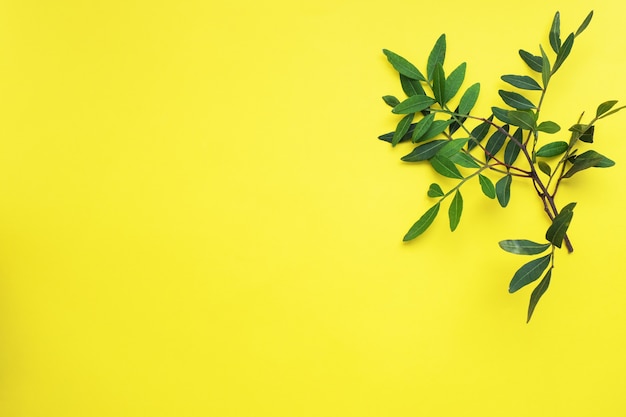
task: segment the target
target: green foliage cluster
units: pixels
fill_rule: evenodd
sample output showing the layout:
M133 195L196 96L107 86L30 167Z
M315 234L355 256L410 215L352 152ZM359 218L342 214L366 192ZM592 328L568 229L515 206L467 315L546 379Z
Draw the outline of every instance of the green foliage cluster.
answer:
M513 88L497 91L505 106L492 108L489 117L481 117L471 114L480 93L480 83L472 84L458 97L465 80L466 63L462 63L447 74L444 65L446 50L446 34L438 38L428 57L424 73L402 56L388 50L383 50L389 62L399 74L401 87L406 96L403 100L391 95L383 96L384 103L392 107L392 113L402 116L395 130L378 138L395 146L401 142L410 141L418 146L400 159L407 162L427 162L441 176L458 180L457 185L445 192L437 182L430 185L427 195L436 201L410 228L404 237L405 241L414 239L426 231L436 218L444 201L449 199L448 216L451 232L458 227L463 211L462 186L476 177L485 196L498 202L501 207L507 207L511 197L512 180L527 180L534 188L550 221L543 243L522 239L500 241L500 247L511 254L540 256L519 267L510 282L509 292L514 292L541 279L531 294L527 317L529 322L538 302L548 288L554 266L555 250L565 245L569 253L574 250L566 232L572 220L576 203L572 202L559 209L555 201L561 182L589 168L614 166L613 160L593 150L580 151L582 145L593 144L596 122L626 107L615 107L617 101L607 101L599 105L593 118L583 123L584 112L569 129L569 140L545 140L562 130L558 123L541 118L541 108L550 82L570 54L576 39L588 26L593 16L591 11L576 31L561 39L559 11L554 16L549 34L549 53L540 45L538 54L519 49L519 56L534 75L503 75L500 79ZM499 178L494 183L487 172Z

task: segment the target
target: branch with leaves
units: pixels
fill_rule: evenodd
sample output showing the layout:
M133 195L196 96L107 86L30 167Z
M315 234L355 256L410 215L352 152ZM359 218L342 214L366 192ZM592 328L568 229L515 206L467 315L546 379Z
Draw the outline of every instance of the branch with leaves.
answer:
M383 50L389 62L399 74L401 87L407 98L401 100L391 95L382 96L385 103L392 107L392 113L402 116L395 130L378 137L394 146L401 142L410 141L418 145L401 159L406 162L428 162L437 174L459 182L446 193L438 183L430 184L427 194L436 201L415 223L404 236L405 241L415 239L427 230L439 213L442 203L450 198L448 216L451 232L458 227L463 210L462 186L476 177L485 196L498 202L501 207L507 207L510 199L512 182L525 180L532 185L550 222L545 235L545 242L517 239L500 241L499 246L507 252L520 255L541 255L517 269L508 287L511 293L542 278L531 294L527 317L529 321L539 300L549 287L557 249L565 245L570 254L574 249L567 233L577 203L572 202L559 208L556 197L562 182L587 169L613 167L614 161L593 150L579 151L582 145L593 143L596 123L626 107L616 107L617 101L606 101L598 106L594 117L583 123L584 112L569 129L569 140L544 141L545 135L554 135L561 131L559 124L542 118L541 110L550 82L570 54L576 39L588 27L594 12L589 13L577 30L561 40L560 13L556 12L548 35L552 58L540 44L538 55L519 49L519 56L536 76L520 75L503 75L500 79L516 89L497 91L506 107L492 107L489 117L480 117L471 113L480 94L480 83L468 87L457 101L455 100L465 80L466 63L460 64L447 75L444 66L446 51L446 34L439 37L429 55L424 73L403 57L389 50ZM495 184L489 176L499 176Z

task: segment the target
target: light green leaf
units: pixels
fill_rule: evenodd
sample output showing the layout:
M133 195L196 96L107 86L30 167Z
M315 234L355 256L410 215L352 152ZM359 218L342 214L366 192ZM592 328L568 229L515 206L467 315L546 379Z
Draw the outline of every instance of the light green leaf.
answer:
M420 235L427 230L430 225L432 224L438 213L440 205L439 201L433 206L425 213L418 220L409 230L406 234L403 239L404 241L408 241L413 239Z
M434 121L435 113L430 113L424 117L418 122L416 123L413 131L412 140L414 143L419 142L422 137L426 134Z
M527 130L533 130L533 131L537 128L536 125L535 115L531 110L523 111L517 110L513 110L508 112L508 116L512 124Z
M437 64L439 64L443 66L445 58L446 52L446 39L445 34L442 34L437 40L434 46L429 55L427 63L427 75L429 81L433 79L434 72Z
M448 158L443 157L439 155L436 155L429 160L432 166L440 175L451 178L458 179L464 178L452 161Z
M593 11L591 11L587 16L583 22L577 30L575 34L575 36L578 36L579 35L586 29L590 22L593 16Z
M420 140L421 141L426 141L431 139L441 134L452 122L452 120L435 120L431 125L428 130Z
M522 59L533 71L541 73L542 71L542 57L536 56L524 50L519 50L519 54Z
M428 142L418 146L410 153L402 157L401 160L407 162L417 162L429 159L436 155L436 153L449 141L445 140L433 140L435 141Z
M461 194L459 190L457 190L449 208L449 214L450 230L453 232L457 227L460 221L463 209L463 200Z
M532 78L528 76L512 75L504 75L500 78L504 81L518 88L528 90L542 90L542 87Z
M560 141L549 143L543 146L536 152L536 156L541 157L553 157L562 154L566 152L569 146L567 142Z
M549 176L551 175L551 167L547 163L543 161L539 161L538 164L540 170L545 174Z
M467 89L461 98L459 104L459 113L465 115L469 114L472 109L476 103L479 95L480 89L480 83L475 83Z
M573 217L573 209L577 203L570 203L562 209L560 213L552 220L552 224L548 229L546 233L546 239L554 245L559 248L561 248L563 240Z
M530 300L527 318L527 324L531 318L536 306L540 299L547 290L549 286L551 278L551 274L552 268L550 268L542 280L533 291L531 295Z
M570 53L573 46L575 36L572 32L566 39L563 43L556 58L554 66L552 70L552 75L555 74L560 67L563 63Z
M526 110L535 109L536 107L532 102L523 96L517 93L513 92L503 91L505 90L499 90L498 92L504 102L508 105L518 110Z
M534 242L529 240L504 240L499 242L499 246L504 250L510 253L516 254L527 255L534 255L542 253L546 251L552 245L548 243L543 244Z
M552 48L555 53L558 53L561 46L560 31L560 13L557 11L554 17L549 35L549 41Z
M480 166L470 155L464 152L460 152L450 156L450 160L457 165L467 168L473 169L474 168L479 168Z
M412 79L402 74L399 74L402 88L408 98L415 95L426 95L424 90L419 80Z
M550 121L544 121L537 126L537 130L540 131L550 134L558 133L557 132L561 129L559 125L557 123Z
M469 138L464 138L460 139L455 139L448 142L437 154L446 158L450 158L456 154L460 152L463 147L469 140Z
M448 103L447 102L457 94L464 80L466 71L466 63L461 63L457 68L452 71L445 81L444 96L444 102Z
M541 46L540 44L540 48L542 57L542 63L541 70L542 74L543 88L547 88L550 79L551 73L550 62L545 52Z
M499 203L502 207L506 207L510 200L510 189L512 181L512 176L509 174L507 174L495 183L496 196Z
M387 49L383 49L383 53L386 55L388 60L394 68L401 74L412 79L421 81L425 81L424 77L416 67L407 60L401 56Z
M428 96L422 95L415 95L408 98L393 108L392 112L398 114L404 114L415 113L426 109L436 102Z
M428 196L433 198L442 197L445 195L441 187L436 183L432 183L429 188L428 192L427 193Z
M509 286L509 292L513 293L523 287L538 279L548 266L551 260L551 253L540 258L531 261L522 266L514 275Z
M411 113L402 118L398 124L395 132L391 142L392 146L396 146L408 131L414 117L414 113Z
M478 174L478 176L482 192L484 193L484 195L491 199L497 198L496 197L496 193L495 188L491 180L487 177L481 174Z

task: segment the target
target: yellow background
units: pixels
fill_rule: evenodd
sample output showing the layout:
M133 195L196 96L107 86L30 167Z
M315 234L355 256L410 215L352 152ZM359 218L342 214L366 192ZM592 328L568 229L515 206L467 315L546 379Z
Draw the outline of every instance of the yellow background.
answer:
M334 0L284 1L22 1L0 1L0 415L8 417L96 416L335 417L474 416L623 416L626 410L624 393L626 322L623 238L626 228L623 212L626 158L621 113L597 126L595 148L618 162L614 168L580 173L563 191L558 204L579 201L571 231L575 254L558 253L552 284L528 326L524 323L530 288L508 295L509 278L524 259L502 252L495 243L506 238L540 239L548 226L535 195L520 183L514 186L508 210L481 196L477 183L467 184L464 216L457 231L450 235L444 209L428 233L409 245L400 241L407 229L429 206L426 190L433 177L428 167L405 164L398 159L411 147L392 148L375 137L394 128L397 120L379 98L386 93L401 96L399 81L380 50L388 47L423 67L435 39L445 31L448 41L447 69L467 61L467 83L482 82L478 112L498 103L499 75L527 71L516 50L545 44L553 12L561 10L563 33L575 30L593 6L595 18L552 83L543 114L566 127L607 99L626 101L625 7L618 1L447 2Z

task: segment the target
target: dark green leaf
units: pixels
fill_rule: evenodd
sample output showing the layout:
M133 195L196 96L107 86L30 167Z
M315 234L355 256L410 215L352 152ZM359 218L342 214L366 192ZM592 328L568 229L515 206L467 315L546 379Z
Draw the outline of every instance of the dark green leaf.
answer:
M429 159L436 155L436 153L449 141L445 140L436 140L418 146L410 153L402 157L401 160L407 162L417 162Z
M534 55L524 50L519 50L519 55L524 61L533 71L541 73L542 71L542 58Z
M439 135L449 126L452 121L450 120L435 120L431 125L428 130L420 140L421 141L425 141L433 138Z
M457 228L462 214L463 208L463 200L461 194L459 190L457 190L449 208L449 214L450 230L453 231Z
M393 108L392 112L398 114L404 114L415 113L425 109L431 106L435 101L431 98L427 96L423 95L416 95L408 98Z
M435 114L431 113L424 117L418 122L415 125L412 136L412 140L414 143L419 142L422 137L427 133L432 124L434 120Z
M443 191L440 186L436 183L432 183L429 188L428 193L427 191L428 196L433 198L442 197L445 195Z
M416 67L407 60L399 55L387 49L383 49L383 53L386 55L388 60L394 68L401 74L412 79L416 80L425 81L424 77L419 71Z
M467 89L461 98L459 104L459 113L465 115L470 113L476 102L478 98L480 90L480 83L475 83Z
M459 116L453 115L450 120L451 120L451 125L450 123L449 129L450 135L454 134L461 126L466 121L467 117L465 116ZM459 114L459 109L457 106L454 113Z
M596 117L599 117L613 108L618 101L616 100L612 100L604 102L598 106L596 114Z
M549 41L552 48L555 53L558 53L561 46L560 31L560 13L557 11L554 17L550 31L549 36Z
M454 70L450 74L445 81L444 98L444 102L447 102L457 94L464 80L465 75L466 71L466 63L462 63Z
M543 161L539 161L538 164L540 170L544 173L549 176L551 175L551 167L547 163Z
M398 124L391 143L393 146L397 145L407 132L412 122L414 117L414 113L411 113L402 118Z
M562 154L567 151L569 146L567 142L561 141L549 143L543 146L536 152L536 156L541 157L553 157Z
M573 209L576 203L571 203L563 208L561 212L552 220L552 224L548 229L546 233L546 239L554 245L559 248L561 248L563 240L573 217Z
M552 74L555 74L560 67L563 63L570 53L573 46L575 36L572 32L566 39L563 43L556 58L554 66L552 70Z
M531 295L530 300L527 318L527 324L531 318L536 306L540 299L547 290L549 286L551 277L551 273L552 269L550 268L542 280L533 291Z
M400 73L400 80L402 88L408 98L415 95L426 95L424 90L419 80L412 79Z
M450 158L459 152L463 147L469 140L469 138L465 138L461 139L455 139L447 142L445 146L440 150L439 149L438 154L446 158Z
M504 75L500 78L504 81L518 88L528 90L542 90L542 87L532 78L528 76L512 75Z
M600 119L604 118L608 116L618 112L619 111L623 110L626 106L622 106L607 113L600 117L598 118Z
M536 125L535 114L531 111L512 110L508 112L508 116L512 124L520 127L527 130L536 130Z
M512 122L509 117L508 114L509 114L509 110L503 109L496 107L492 107L491 109L493 114L494 114L497 119L507 124L512 124Z
M471 156L464 152L460 152L450 157L450 160L457 165L467 168L479 168L480 166Z
M496 197L496 193L495 188L491 180L487 177L481 174L478 174L478 176L482 192L484 193L484 195L491 199L493 199Z
M593 143L593 140L595 128L593 125L581 124L575 124L568 130L573 132L572 138L576 140L580 140L587 143Z
M545 52L541 46L540 47L542 58L542 64L541 68L542 76L542 80L544 89L547 88L550 79L551 73L550 62Z
M557 123L550 121L544 121L537 126L537 130L540 131L550 134L552 134L556 133L560 131L560 127Z
M512 176L509 174L507 174L495 183L496 196L501 207L505 207L508 205L510 198L510 189L512 181Z
M491 128L491 124L487 122L483 122L472 130L470 134L471 139L468 143L468 150L471 150L479 144L486 136ZM493 119L493 115L487 120L491 121Z
M531 261L522 266L514 275L510 283L509 292L512 293L538 279L548 266L551 260L551 253L540 258Z
M572 176L578 172L592 167L599 167L601 168L615 166L615 162L593 150L589 150L580 155L575 158L572 165L568 171L563 175L563 178L568 178Z
M436 155L429 160L432 166L440 175L451 178L458 179L464 178L452 161L448 158L443 157L439 155Z
M534 242L529 240L504 240L499 242L499 246L504 250L510 253L516 254L527 255L534 255L542 253L552 246L548 243L543 244Z
M502 130L497 130L492 134L487 143L485 147L485 152L487 160L488 160L497 154L497 153L503 146L507 138L507 134L509 130L509 125L504 125Z
M577 30L575 34L575 36L578 36L579 35L586 29L590 22L593 16L593 11L591 11L587 16L583 22Z
M512 136L516 140L509 140L505 148L504 159L505 164L510 166L514 164L518 157L521 150L520 146L523 140L523 133L522 128L518 128Z
M431 207L428 211L421 216L418 220L409 230L406 234L403 239L404 241L408 241L413 239L425 232L432 223L436 217L439 211L440 203L436 203L435 205Z
M437 64L434 71L432 79L433 85L433 92L435 99L441 106L445 106L445 74L443 68L441 64Z
M510 106L518 110L528 110L536 108L534 104L529 100L523 96L519 94L514 92L510 92L502 90L499 90L499 94L505 103Z
M433 77L436 65L439 64L443 66L445 58L446 50L446 39L445 34L442 34L437 40L434 46L429 55L427 63L427 74L429 82Z
M389 95L387 95L382 97L385 103L391 107L395 107L396 105L400 103L400 102L395 96Z

